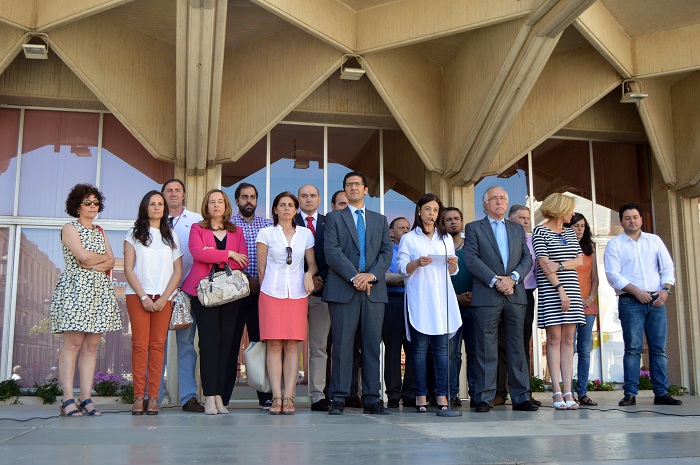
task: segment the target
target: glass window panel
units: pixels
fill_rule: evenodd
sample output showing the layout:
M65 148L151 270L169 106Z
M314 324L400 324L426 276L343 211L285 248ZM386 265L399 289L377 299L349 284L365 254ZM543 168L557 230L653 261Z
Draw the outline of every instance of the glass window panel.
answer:
M99 215L103 218L116 219L132 219L136 217L139 203L143 195L150 190L160 190L163 183L174 176L174 164L155 159L121 123L112 115L105 115L103 121L103 147L101 159L100 180L100 187L106 198L106 209ZM128 183L124 183L124 179L129 179Z
M13 360L13 367L19 365L23 373L21 385L28 388L36 382L42 385L52 373L52 367L58 366L58 355L62 342L62 336L50 333L50 308L52 295L60 274L65 267L60 240L60 229L34 229L24 228L21 235L17 290L17 298ZM108 238L115 254L118 258L113 277L125 329L121 332L111 332L105 334L98 350L96 371L105 371L129 375L131 371L131 341L124 296L126 281L123 275L122 244L125 232L121 231L117 232L107 231ZM75 388L79 388L79 373L77 369L74 381Z
M17 109L6 109L0 108L0 215L12 215L15 195L17 160L17 152L19 137L19 133L21 112Z
M0 228L0 337L2 337L4 326L4 316L5 302L7 290L8 255L9 245L9 235L10 231L9 228ZM2 344L0 344L0 357L5 356L2 352Z
M317 187L324 202L325 196L323 190L323 126L315 126L280 124L271 131L270 202L281 192L288 191L296 195L300 187L306 184L311 184ZM319 205L320 214L327 213L323 205ZM267 216L271 219L271 211Z
M329 194L326 200L330 211L330 196L337 190L343 189L343 178L349 171L357 171L362 173L367 177L369 191L365 199L366 208L380 212L380 181L379 158L379 129L365 129L328 127L328 184Z
M618 316L617 299L615 292L606 282L604 264L604 253L608 240L603 238L596 238L596 252L600 285L598 292L599 317L600 321L599 325L602 335L600 344L596 344L594 339L594 348L602 346L602 381L609 381L624 382L623 366L624 346L621 324ZM592 356L591 367L593 367L594 361Z
M34 110L27 110L25 113L20 181L19 215L24 216L65 217L65 197L70 189L77 183L84 182L95 184L96 180L98 130L99 126L99 115L95 113L65 112Z
M229 196L232 203L235 203L235 190L241 182L245 182L254 185L258 191L257 215L270 218L271 216L266 210L266 157L267 137L263 137L244 155L237 162L222 164L222 190ZM194 207L190 207L190 210L200 212L200 204Z
M539 206L546 197L553 193L563 193L575 198L575 211L582 213L591 223L592 215L592 209L591 205L592 193L589 148L589 141L579 141L555 139L549 139L532 151L533 163L533 185L534 191L533 208L533 225L541 223L544 219L539 212Z
M483 196L487 189L493 186L499 186L507 192L509 200L509 206L517 204L527 205L529 184L527 155L498 175L493 175L484 177L475 184L474 191L475 216L474 220L484 219L485 215L483 204ZM465 222L470 220L465 217Z
M415 215L414 211L417 200L424 194L427 175L428 171L419 156L402 131L394 130L383 130L384 185L385 191L384 202L385 214L389 222L398 217L405 217L412 224Z
M638 203L644 211L643 220L644 230L648 232L653 231L653 220L651 208L650 177L650 154L648 146L634 144L593 142L593 161L595 173L596 193L596 221L594 234L615 236L623 232L619 224L618 208L628 202Z

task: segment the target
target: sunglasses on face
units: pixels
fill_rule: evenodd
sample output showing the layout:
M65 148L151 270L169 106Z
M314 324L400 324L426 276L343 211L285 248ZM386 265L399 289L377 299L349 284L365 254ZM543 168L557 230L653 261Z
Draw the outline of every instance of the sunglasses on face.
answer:
M292 248L290 247L286 247L287 256L286 260L286 264L289 265L293 264L292 263Z
M82 204L86 206L90 206L92 205L99 206L101 202L98 200L87 200L87 199L82 201Z

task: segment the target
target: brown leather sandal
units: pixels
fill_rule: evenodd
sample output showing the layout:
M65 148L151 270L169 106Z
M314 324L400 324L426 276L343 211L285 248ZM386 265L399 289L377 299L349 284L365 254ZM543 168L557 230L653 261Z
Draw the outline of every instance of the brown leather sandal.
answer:
M276 397L272 399L272 404L270 407L269 411L270 415L279 415L282 411L282 398L280 397Z
M286 415L292 415L295 413L296 409L294 405L294 401L293 397L285 397L283 403L282 413Z
M586 394L579 399L579 404L585 406L596 406L599 404L598 403L589 398Z

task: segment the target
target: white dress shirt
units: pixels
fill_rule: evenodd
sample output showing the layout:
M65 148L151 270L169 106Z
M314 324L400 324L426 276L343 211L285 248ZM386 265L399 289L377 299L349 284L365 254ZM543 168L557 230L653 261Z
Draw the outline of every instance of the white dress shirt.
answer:
M125 239L134 249L135 255L134 272L145 293L150 296L163 294L174 272L174 262L183 255L177 232L173 231L174 249L164 243L159 229L150 227L151 241L150 246L145 246L139 241L133 238L134 227L128 230ZM136 294L128 282L125 294Z
M288 243L283 231L282 226L278 224L277 226L264 228L259 231L256 242L265 244L268 248L264 278L261 284L261 292L276 298L283 299L287 298L294 299L304 298L309 295L304 288L304 273L305 251L314 247L314 237L309 229L301 226L296 226L294 234L290 243ZM292 247L292 265L287 265L286 261L288 256L286 248Z
M396 261L399 273L405 276L405 311L408 315L407 321L419 332L429 335L438 335L447 334L448 325L450 337L461 327L462 323L458 303L454 289L445 267L432 265L419 267L411 274L407 274L407 267L410 262L424 256L432 255L455 256L455 252L453 239L448 235L441 237L436 230L431 240L423 232L419 226L414 229L401 237ZM407 326L407 336L411 334ZM451 274L457 274L458 270Z
M667 249L659 236L642 231L637 241L630 238L627 234L623 233L612 239L607 245L604 256L606 277L609 283L616 291L618 295L625 293L622 289L630 283L643 291L654 292L660 291L664 283L673 284L675 283L673 262Z
M179 284L181 286L188 274L193 264L193 259L188 247L189 241L190 231L192 224L200 222L203 219L201 215L190 211L183 207L183 211L179 216L171 217L173 220L173 228L178 236L182 253L182 277Z

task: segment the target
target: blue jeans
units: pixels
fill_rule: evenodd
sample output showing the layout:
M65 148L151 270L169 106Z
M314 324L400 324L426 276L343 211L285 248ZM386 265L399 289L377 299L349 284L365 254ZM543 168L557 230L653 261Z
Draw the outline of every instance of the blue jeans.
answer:
M449 368L449 381L450 399L457 398L459 393L459 379L462 362L461 352L462 340L462 333L461 329L449 340L449 359L450 363Z
M447 396L447 347L448 335L427 335L420 332L411 326L411 342L416 396L426 396L428 392L427 387L427 380L426 357L428 347L432 345L433 356L434 360L436 377L436 396Z
M624 372L624 394L636 396L638 392L638 383L640 371L640 359L644 342L644 334L646 336L649 353L650 367L650 376L654 394L659 397L668 393L667 361L666 348L667 324L666 309L665 305L657 307L652 305L656 297L647 304L643 304L630 296L624 295L619 297L618 306L619 316L623 332L624 347L625 347L623 360Z
M583 326L579 326L576 331L574 344L575 350L578 355L577 380L577 391L579 398L587 395L587 386L589 377L590 365L590 354L592 347L592 334L596 317L594 314L585 314L586 324Z

